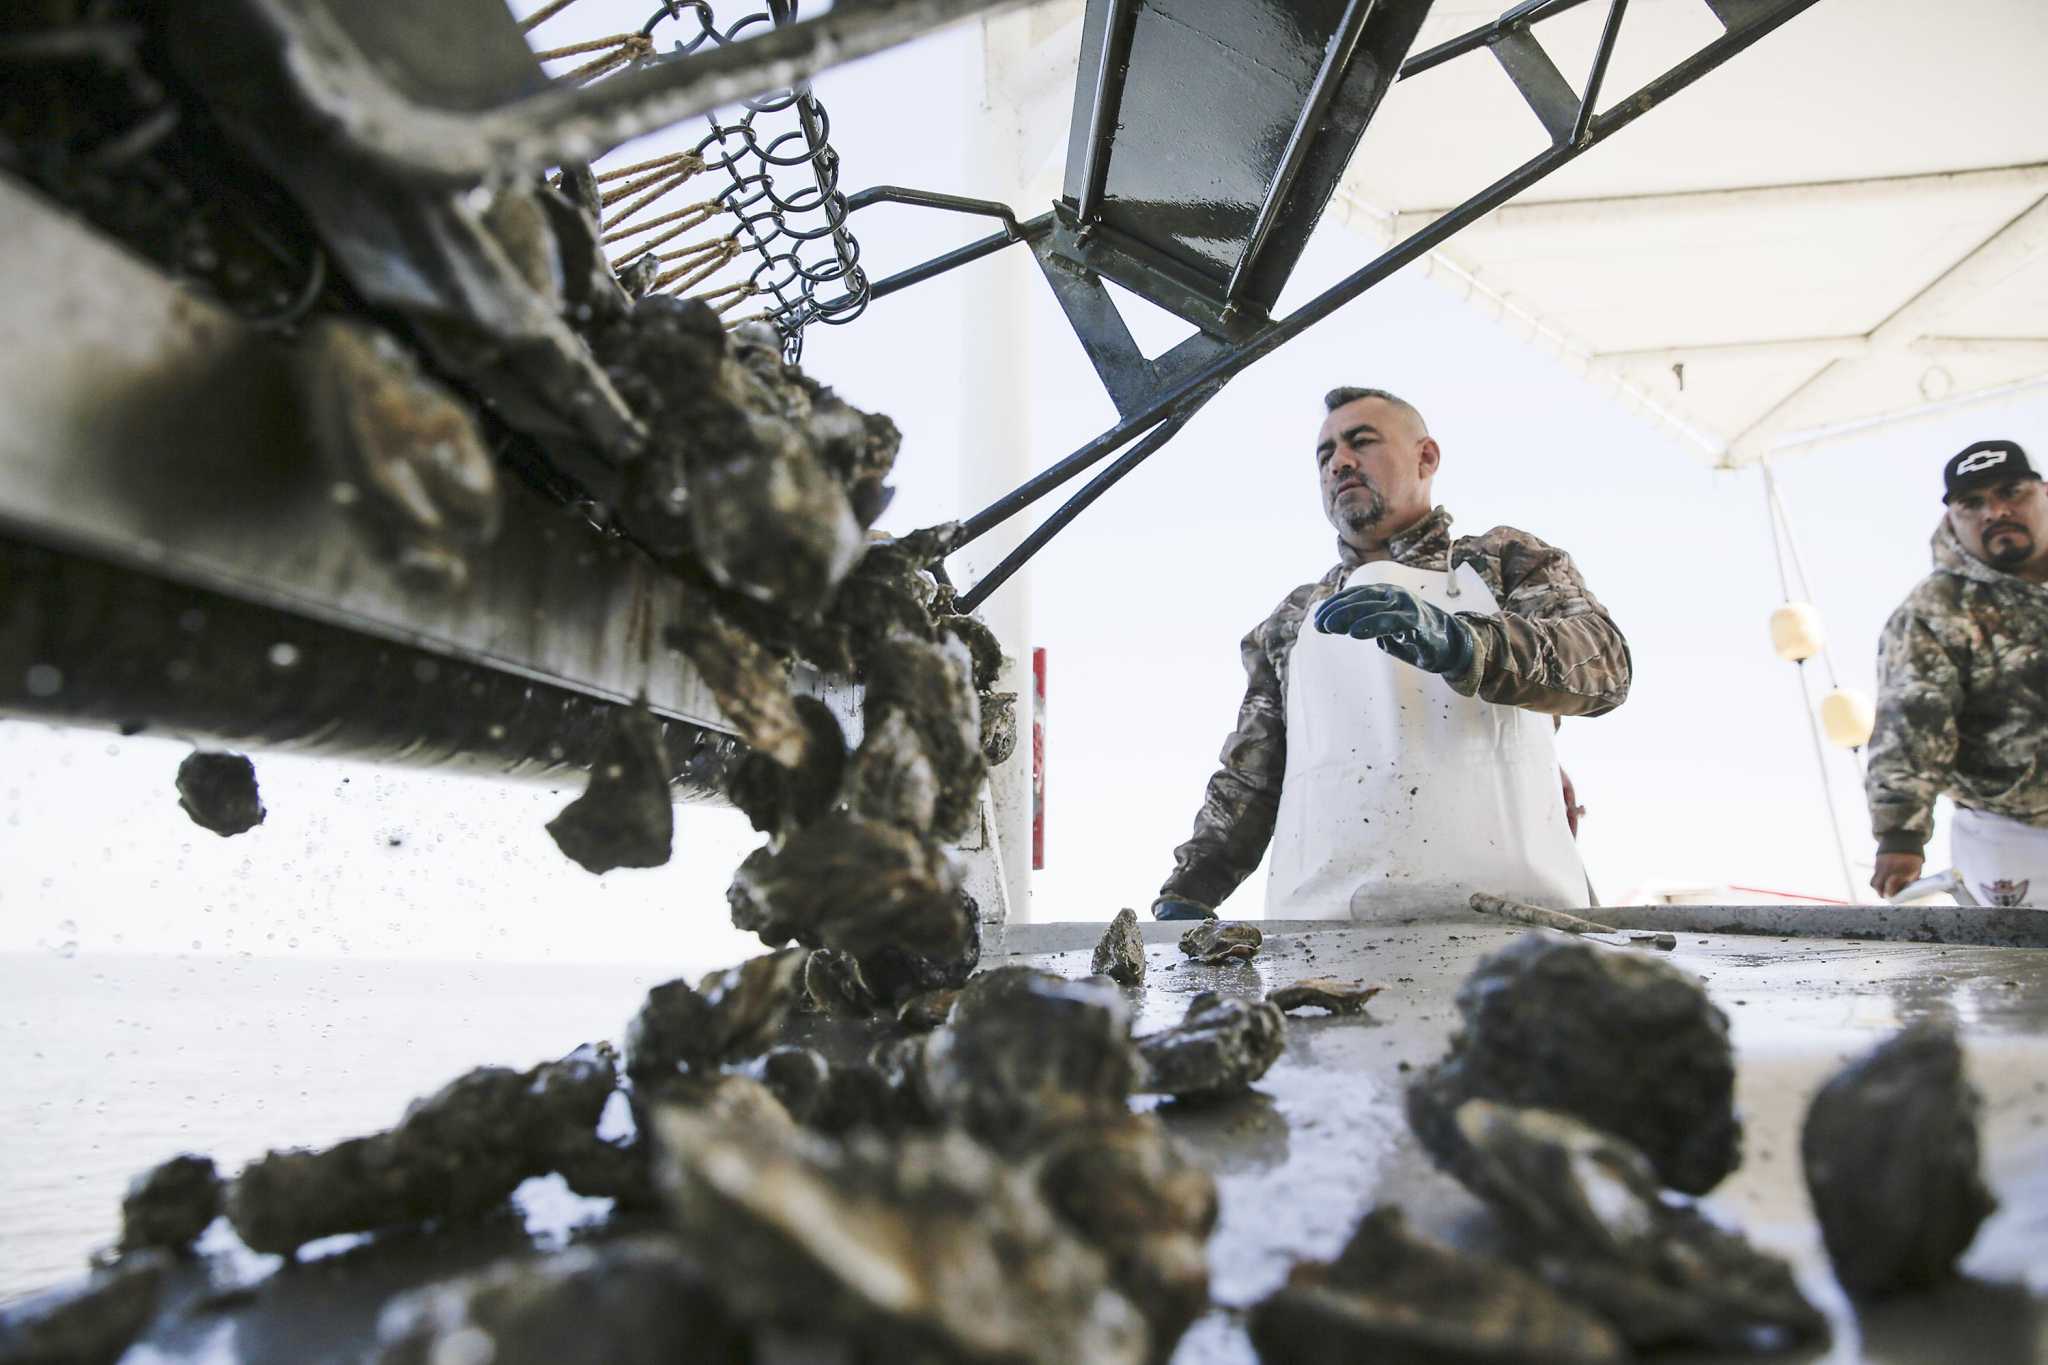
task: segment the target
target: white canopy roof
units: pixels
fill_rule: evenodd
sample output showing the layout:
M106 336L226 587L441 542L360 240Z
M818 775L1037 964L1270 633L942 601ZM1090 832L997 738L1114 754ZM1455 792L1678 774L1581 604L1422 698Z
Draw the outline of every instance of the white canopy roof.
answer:
M1668 423L1706 458L1734 464L1835 438L1866 426L2048 383L2048 4L2040 0L1825 0L1433 253L1426 266L1512 325ZM1370 128L1329 215L1383 244L1401 239L1548 145L1548 137L1500 66L1480 50L1398 84ZM1724 31L1703 0L1633 0L1603 87L1603 109L1631 93ZM1078 30L1058 21L1079 6L1038 11L1028 52L1006 52L1019 100L1063 126ZM1540 23L1534 30L1562 74L1582 86L1608 6L1592 2ZM1439 0L1415 50L1490 22L1499 6Z

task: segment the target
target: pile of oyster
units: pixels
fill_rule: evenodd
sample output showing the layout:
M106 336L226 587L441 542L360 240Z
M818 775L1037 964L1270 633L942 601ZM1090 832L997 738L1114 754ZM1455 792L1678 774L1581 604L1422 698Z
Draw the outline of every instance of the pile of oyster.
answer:
M393 1128L321 1150L275 1150L224 1181L206 1158L181 1156L137 1178L124 1205L121 1257L60 1303L23 1305L16 1322L47 1333L97 1320L114 1355L146 1318L164 1253L184 1253L219 1215L248 1249L285 1255L337 1234L462 1226L497 1216L525 1181L553 1174L578 1194L614 1201L606 1231L565 1253L515 1259L395 1297L381 1312L375 1360L658 1361L681 1350L711 1358L1142 1362L1163 1359L1209 1301L1206 1243L1218 1217L1216 1185L1133 1100L1152 1093L1194 1103L1243 1092L1277 1057L1286 1025L1274 1005L1199 995L1181 1025L1135 1039L1127 996L1105 977L1072 980L1026 967L999 967L885 1010L844 951L787 947L700 979L656 986L625 1031L623 1053L597 1043L525 1071L480 1067L412 1105Z
M1532 933L1480 963L1456 997L1463 1025L1446 1054L1407 1090L1408 1122L1430 1156L1484 1204L1501 1256L1465 1254L1413 1236L1395 1206L1372 1211L1337 1258L1297 1264L1285 1285L1254 1308L1249 1329L1264 1359L1277 1362L1359 1359L1382 1353L1430 1360L1618 1362L1657 1348L1766 1353L1828 1340L1827 1318L1803 1296L1791 1268L1685 1198L1706 1194L1741 1163L1741 1138L1727 1020L1692 976L1648 956ZM1802 1138L1806 1178L1840 1282L1865 1297L1934 1284L1950 1275L1993 1203L1978 1171L1977 1096L1964 1079L1954 1034L1922 1026L1905 1031L1835 1076L1812 1101Z

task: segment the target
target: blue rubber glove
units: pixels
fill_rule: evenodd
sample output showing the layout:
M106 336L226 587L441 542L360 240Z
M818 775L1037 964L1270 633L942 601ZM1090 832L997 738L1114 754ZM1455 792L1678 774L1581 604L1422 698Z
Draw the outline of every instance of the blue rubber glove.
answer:
M1474 650L1471 632L1461 620L1396 585L1380 583L1351 587L1327 599L1316 611L1315 628L1322 633L1347 635L1357 639L1372 639L1383 651L1410 665L1448 677L1458 677L1471 666Z
M1152 912L1155 919L1162 921L1191 921L1217 918L1214 912L1187 902L1161 897L1153 903Z

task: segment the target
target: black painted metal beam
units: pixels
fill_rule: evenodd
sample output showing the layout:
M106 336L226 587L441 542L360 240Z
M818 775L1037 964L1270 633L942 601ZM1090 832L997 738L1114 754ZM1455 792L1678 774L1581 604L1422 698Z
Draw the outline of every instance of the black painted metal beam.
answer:
M1121 94L1123 72L1128 56L1139 0L1110 0L1103 40L1102 59L1097 67L1078 206L1079 218L1083 226L1094 222L1100 213L1105 180Z
M1438 44L1408 58L1400 68L1397 79L1406 79L1491 44L1503 33L1517 26L1526 26L1576 7L1588 0L1525 0L1506 12L1498 19Z
M1130 333L1128 326L1099 276L1050 252L1035 252L1040 268L1090 362L1120 415L1130 415L1158 390L1156 373Z
M1515 26L1501 32L1487 44L1492 53L1556 144L1572 140L1581 105L1580 97L1555 65L1544 48L1526 26Z
M958 611L971 613L1061 530L1104 493L1178 434L1217 390L1213 388L1197 396L1156 426L1148 435L1086 485L1029 534L1020 543L956 602Z
M1004 224L1002 230L871 283L867 292L870 300L886 296L992 254L1008 246L1036 240L1051 229L1054 217L1050 212L1020 223L1013 209L1002 203L884 184L861 191L847 198L847 213L878 203L891 203L996 218Z
M1571 133L1573 143L1583 140L1593 116L1627 5L1627 0L1611 0L1610 7Z
M1246 245L1225 286L1225 299L1234 299L1240 294L1293 189L1315 134L1323 128L1341 80L1352 62L1377 0L1347 0L1345 12L1329 43L1252 228Z

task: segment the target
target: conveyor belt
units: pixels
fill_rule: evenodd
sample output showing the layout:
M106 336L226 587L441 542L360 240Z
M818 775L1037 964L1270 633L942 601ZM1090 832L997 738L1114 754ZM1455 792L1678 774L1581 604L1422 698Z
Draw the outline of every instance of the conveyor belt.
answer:
M660 635L693 610L690 589L625 543L514 484L498 537L477 551L467 587L433 593L407 586L365 522L336 501L331 477L302 434L282 348L14 183L0 176L0 396L0 538L13 541L5 592L11 627L0 639L0 709L117 725L139 720L232 739L267 738L271 719L235 718L212 701L196 713L150 680L113 666L117 657L148 657L205 596L240 605L234 619L255 631L256 610L324 642L318 666L336 671L317 691L331 713L288 724L275 738L380 758L409 753L454 759L476 744L486 765L521 769L554 742L579 750L576 735L529 735L522 758L488 737L492 725L517 728L516 705L533 689L581 713L644 696L657 713L696 732L732 733L701 677ZM163 590L139 589L120 605L126 634L81 641L100 657L100 689L65 697L28 686L41 638L27 615L42 600L54 622L88 620L88 601L113 606L111 580L121 573L164 582ZM379 659L438 659L503 702L487 717L480 693L366 684ZM96 582L98 595L70 609L21 574L62 572L75 589ZM417 742L388 727L391 695L404 692L423 713ZM826 697L857 734L854 693L806 675L798 682ZM161 599L164 620L142 621L140 602ZM223 657L215 671L225 678L241 665Z

